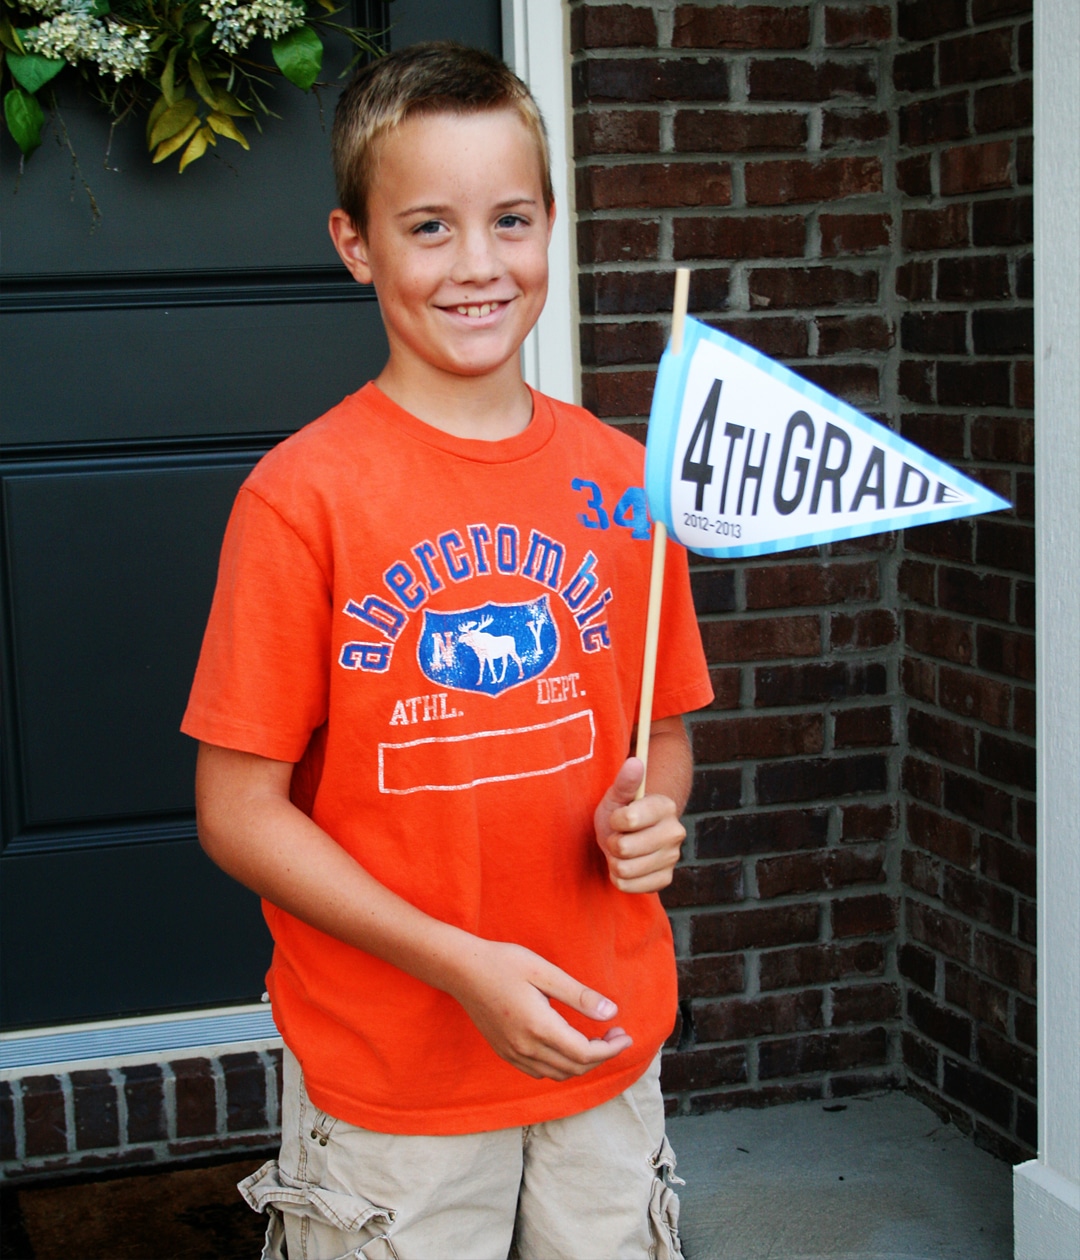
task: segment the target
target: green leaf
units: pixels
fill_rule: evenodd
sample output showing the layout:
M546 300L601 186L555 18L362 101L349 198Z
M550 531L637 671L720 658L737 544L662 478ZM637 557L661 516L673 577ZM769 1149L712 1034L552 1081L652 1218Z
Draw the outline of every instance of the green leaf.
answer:
M197 107L194 100L185 97L176 104L171 106L163 112L157 120L150 135L148 147L153 150L161 143L168 140L186 128L195 116Z
M22 53L26 51L22 43L20 31L12 25L6 14L0 12L0 43L5 48L16 53Z
M207 116L207 122L214 132L225 137L233 140L239 144L247 151L250 147L246 138L234 123L231 118L220 112L213 112Z
M233 95L226 91L218 91L215 103L217 112L235 117L250 117L253 111L242 103Z
M193 85L200 96L211 108L215 108L217 103L216 95L209 82L201 64L195 56L188 59L188 72Z
M10 132L24 155L29 156L41 143L41 129L44 123L44 114L36 98L18 86L8 91L4 99L4 108L5 118Z
M203 126L194 134L181 157L179 168L180 174L193 161L201 157L205 152L208 144L216 144L213 133L208 126Z
M187 143L199 128L200 124L198 117L193 117L183 129L160 143L154 155L152 161L156 164L169 156Z
M322 65L323 45L319 37L311 27L303 25L275 40L272 45L272 52L275 63L286 78L303 91L308 91L316 81Z
M21 55L10 51L7 55L7 62L14 80L29 93L34 93L54 78L67 64L63 59L52 59L33 52Z
M148 116L146 126L146 135L148 146L151 150L154 146L151 142L154 127L159 119L169 107L169 103L164 95L160 95L155 102Z
M106 0L92 0L89 11L93 17L102 17L110 13L111 9L110 3Z
M175 64L177 55L180 49L180 45L174 45L170 51L161 76L160 83L163 94L171 105L176 103L179 97L175 87Z

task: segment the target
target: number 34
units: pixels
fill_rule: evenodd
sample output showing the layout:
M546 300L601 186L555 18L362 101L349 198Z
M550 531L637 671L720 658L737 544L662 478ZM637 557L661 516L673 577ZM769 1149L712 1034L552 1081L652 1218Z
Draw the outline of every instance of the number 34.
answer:
M651 534L651 527L648 517L645 494L642 487L629 487L624 492L614 507L612 515L616 526L629 529L634 539L647 540ZM572 490L588 494L587 510L578 514L578 519L586 528L605 530L609 528L611 523L603 502L603 494L598 484L588 479L572 478L571 485Z

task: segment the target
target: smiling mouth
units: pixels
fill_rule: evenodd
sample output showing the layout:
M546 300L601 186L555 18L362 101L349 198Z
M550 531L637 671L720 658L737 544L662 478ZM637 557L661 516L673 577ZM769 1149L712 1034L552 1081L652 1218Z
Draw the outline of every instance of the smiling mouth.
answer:
M482 318L487 316L498 309L504 303L496 301L475 305L458 305L455 309L458 314L464 316L471 318Z

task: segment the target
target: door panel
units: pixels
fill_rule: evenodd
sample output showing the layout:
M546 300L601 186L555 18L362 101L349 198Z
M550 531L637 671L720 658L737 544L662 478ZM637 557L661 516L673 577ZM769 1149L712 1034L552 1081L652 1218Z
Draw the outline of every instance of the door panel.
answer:
M386 345L373 293L351 283L330 247L325 220L334 203L327 134L337 89L304 98L290 88L248 154L225 143L184 173L148 163L138 123L118 128L110 150L107 122L69 94L60 104L79 167L49 138L20 175L8 136L0 140L0 212L5 242L0 363L4 394L0 433L0 667L2 690L0 913L1 1023L14 1027L255 1000L261 994L271 946L255 897L216 870L197 848L193 808L194 744L177 733L209 604L222 532L237 485L261 452L371 379L384 362ZM358 0L354 20L389 25L392 47L427 38L452 38L500 51L499 1ZM101 210L95 226L81 182L85 177ZM331 48L324 70L331 77L348 58Z

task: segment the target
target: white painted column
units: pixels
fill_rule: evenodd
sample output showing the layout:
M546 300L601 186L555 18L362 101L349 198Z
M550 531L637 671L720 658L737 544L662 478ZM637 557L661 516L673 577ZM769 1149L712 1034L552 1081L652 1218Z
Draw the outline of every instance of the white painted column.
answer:
M559 0L502 0L503 45L505 61L529 86L539 106L548 129L556 210L556 217L549 254L549 295L543 314L522 348L524 375L529 384L551 396L570 402L580 401L576 254L568 8Z
M1080 1256L1080 127L1080 4L1075 0L1035 0L1035 258L1038 727L1038 920L1039 1156L1014 1170L1014 1235L1016 1260L1077 1260Z

